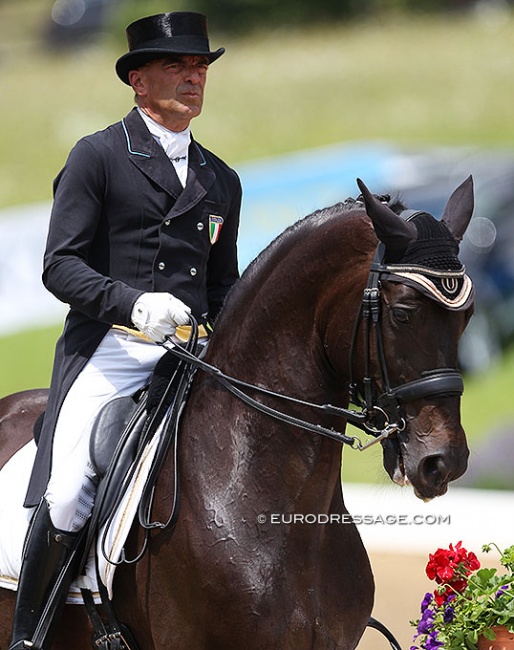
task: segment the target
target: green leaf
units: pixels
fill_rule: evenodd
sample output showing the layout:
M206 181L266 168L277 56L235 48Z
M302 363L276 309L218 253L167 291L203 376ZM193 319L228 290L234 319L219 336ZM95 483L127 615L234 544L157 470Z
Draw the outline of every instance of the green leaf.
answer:
M475 628L475 630L471 630L466 632L466 641L471 644L476 645L476 644L478 640L478 632Z

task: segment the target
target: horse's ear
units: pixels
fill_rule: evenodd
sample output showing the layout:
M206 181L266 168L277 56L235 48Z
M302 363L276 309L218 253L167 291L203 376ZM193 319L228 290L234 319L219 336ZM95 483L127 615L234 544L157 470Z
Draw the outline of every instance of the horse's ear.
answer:
M362 194L364 201L367 214L372 220L375 232L379 240L385 244L387 249L397 251L406 249L409 244L417 238L417 229L413 224L406 221L398 215L386 205L380 202L368 189L361 179L357 179L357 183Z
M443 213L442 220L446 225L455 239L460 242L467 228L473 212L474 206L474 198L473 179L471 175L452 193L447 203Z

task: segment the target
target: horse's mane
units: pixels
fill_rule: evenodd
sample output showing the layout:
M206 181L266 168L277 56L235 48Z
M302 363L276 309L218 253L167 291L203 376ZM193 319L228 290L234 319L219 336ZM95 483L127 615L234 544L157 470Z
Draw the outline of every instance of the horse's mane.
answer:
M296 246L298 242L309 236L312 232L324 224L335 219L341 220L357 212L364 213L364 203L360 196L355 199L350 197L329 207L319 209L307 215L288 227L271 242L248 266L244 271L241 277L232 288L227 297L223 308L218 318L218 322L226 317L230 318L230 314L247 292L249 285L253 283L257 275L262 274L267 269L274 269L278 261L284 258L287 253ZM381 195L377 197L389 206L392 210L398 214L406 208L398 196L393 199L388 195Z
M361 196L356 199L350 197L331 206L319 209L307 215L288 227L271 242L249 265L245 270L238 284L249 280L277 254L281 255L287 250L295 246L298 241L323 224L334 219L340 220L351 213L357 212L364 212L364 203ZM397 215L407 208L398 196L393 199L387 194L377 196L377 198L388 205Z

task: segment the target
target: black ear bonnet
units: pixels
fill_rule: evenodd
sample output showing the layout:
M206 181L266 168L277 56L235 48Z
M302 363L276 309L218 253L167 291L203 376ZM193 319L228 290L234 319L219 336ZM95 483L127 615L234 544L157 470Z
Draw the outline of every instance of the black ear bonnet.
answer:
M394 281L409 284L429 297L436 300L448 309L457 310L468 309L474 298L473 285L463 265L458 257L459 245L444 222L437 220L428 213L416 211L406 211L400 214L415 226L418 234L416 239L410 242L404 250L389 250L385 247L382 264L385 268L385 272L382 276L384 280Z

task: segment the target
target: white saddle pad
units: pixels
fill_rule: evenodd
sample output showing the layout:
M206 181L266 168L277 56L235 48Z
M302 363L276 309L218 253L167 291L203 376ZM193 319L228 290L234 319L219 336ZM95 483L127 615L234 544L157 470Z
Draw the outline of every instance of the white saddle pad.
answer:
M29 523L34 509L27 509L23 507L36 449L35 443L31 441L16 453L0 471L0 587L16 591L21 566L22 550ZM148 445L131 482L127 489L120 507L108 529L102 531L98 539L104 539L103 549L97 548L99 572L103 584L107 587L109 595L112 599L112 586L116 567L114 563L118 561L135 515L147 475L152 463L160 436L156 434ZM92 549L86 568L86 576L72 583L67 602L82 605L81 587L91 588L98 601L94 554L96 549Z

